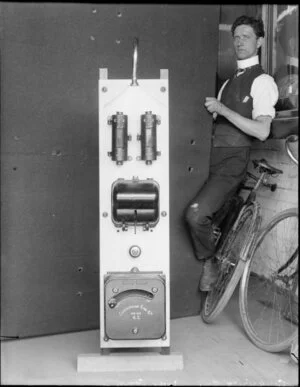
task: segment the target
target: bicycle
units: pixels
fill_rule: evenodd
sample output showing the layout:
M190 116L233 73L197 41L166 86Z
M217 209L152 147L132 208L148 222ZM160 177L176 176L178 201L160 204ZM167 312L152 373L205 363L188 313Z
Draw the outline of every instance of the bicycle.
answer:
M260 230L244 270L240 285L239 300L239 308L244 328L251 341L258 347L269 352L277 352L287 350L297 340L298 330L298 208L291 208L282 211L276 215ZM285 145L286 151L293 162L298 166L298 160L291 148L291 144L298 141L298 135L292 135L286 138Z
M227 304L233 293L245 269L246 263L255 241L256 236L261 223L260 206L256 199L256 193L260 186L264 185L275 192L277 185L268 183L268 176L275 176L282 173L282 171L271 166L264 158L260 160L253 160L254 169L258 169L260 176L258 177L247 171L247 178L255 180L256 184L253 186L246 186L244 181L239 187L237 191L230 201L225 203L221 209L213 216L213 226L215 238L216 250L215 258L218 268L218 278L212 290L207 293L201 313L202 319L207 323L211 323L220 314ZM244 200L240 194L242 189L251 191Z

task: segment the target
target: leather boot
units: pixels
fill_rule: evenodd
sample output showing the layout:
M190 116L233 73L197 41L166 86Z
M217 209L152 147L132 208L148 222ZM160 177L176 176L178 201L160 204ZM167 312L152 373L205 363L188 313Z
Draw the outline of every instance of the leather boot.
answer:
M210 259L206 259L206 260L203 267L202 275L200 280L199 289L204 292L208 292L211 291L218 278L218 268L214 258L208 258Z

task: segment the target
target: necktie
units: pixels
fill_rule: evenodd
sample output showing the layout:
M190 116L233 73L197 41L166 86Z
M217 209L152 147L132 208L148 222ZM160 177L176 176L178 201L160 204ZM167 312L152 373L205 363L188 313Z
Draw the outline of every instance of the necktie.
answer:
M235 73L235 77L236 77L245 72L245 69L237 69Z

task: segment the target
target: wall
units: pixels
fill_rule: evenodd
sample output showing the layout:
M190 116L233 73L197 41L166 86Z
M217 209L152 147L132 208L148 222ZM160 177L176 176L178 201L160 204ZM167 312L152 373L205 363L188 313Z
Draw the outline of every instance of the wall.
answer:
M135 5L32 3L1 3L1 185L2 205L1 228L1 335L22 337L95 328L99 327L98 288L99 254L98 197L98 87L99 68L108 68L109 78L130 78L132 74L132 46L134 36L140 39L137 78L159 78L159 69L169 69L170 126L171 264L171 318L197 314L200 307L198 285L198 263L195 259L182 217L183 210L206 177L209 155L211 119L203 104L206 96L214 95L217 62L219 5Z

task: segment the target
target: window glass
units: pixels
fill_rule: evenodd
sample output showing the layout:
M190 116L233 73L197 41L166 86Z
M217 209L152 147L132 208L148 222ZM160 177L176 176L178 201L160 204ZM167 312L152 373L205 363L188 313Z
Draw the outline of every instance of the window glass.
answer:
M284 5L275 5L273 15L274 19L274 33L273 48L272 73L279 89L279 99L276 108L277 111L290 110L298 110L298 47L299 41L298 18L298 5Z

